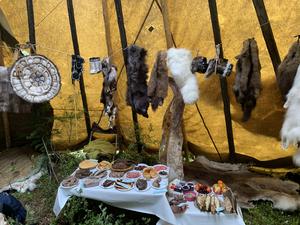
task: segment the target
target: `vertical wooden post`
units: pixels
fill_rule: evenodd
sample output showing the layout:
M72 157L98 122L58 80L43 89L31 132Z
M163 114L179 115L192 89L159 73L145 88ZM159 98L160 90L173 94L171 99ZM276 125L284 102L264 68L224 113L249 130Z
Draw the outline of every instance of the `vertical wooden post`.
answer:
M27 12L28 21L29 35L29 40L31 44L33 44L31 51L31 55L32 54L35 52L36 48L35 44L36 44L35 28L34 15L33 0L26 0Z
M9 124L8 113L6 112L1 112L3 123L3 125L5 137L6 148L10 148L11 147L11 143L10 128ZM4 66L3 51L2 47L1 47L0 48L0 66ZM2 33L0 33L0 45L2 46L3 45L2 38Z
M276 75L277 73L277 69L279 65L281 62L280 56L277 47L276 42L274 37L269 19L266 10L263 0L252 0L255 9L260 25L263 36L272 62L275 73Z
M106 43L108 55L110 56L111 62L114 62L113 57L112 52L113 54L111 39L110 21L108 10L107 0L102 0L103 19L104 21L105 31Z
M70 27L73 45L75 55L80 55L80 53L78 41L76 26L74 13L73 2L72 0L67 0L67 4L69 20ZM81 95L83 106L85 119L87 134L89 138L91 131L91 126L89 113L87 100L84 83L83 74L80 78L79 82L80 86Z
M222 95L224 112L226 125L227 137L228 142L229 152L230 161L233 162L235 161L235 149L233 135L231 116L230 109L230 102L228 94L228 90L226 77L220 76L220 83ZM217 9L216 0L208 0L212 25L214 37L215 46L216 45L220 44L220 53L219 57L223 59L223 51L221 38L220 29L218 18L218 14Z
M123 14L122 9L121 0L115 0L115 7L118 23L119 30L122 48L123 50L123 56L126 69L127 77L128 82L130 83L130 79L128 75L128 71L127 68L128 62L127 45L127 41L126 32L124 24ZM136 141L138 149L138 153L142 151L142 146L140 138L140 132L139 127L137 114L131 106L133 122L134 126Z

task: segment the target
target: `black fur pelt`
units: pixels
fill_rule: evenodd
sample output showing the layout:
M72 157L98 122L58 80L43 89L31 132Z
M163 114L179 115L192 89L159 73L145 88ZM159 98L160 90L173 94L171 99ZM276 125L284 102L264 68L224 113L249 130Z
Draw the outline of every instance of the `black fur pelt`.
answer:
M144 116L148 118L148 114L147 112L149 105L149 101L147 93L148 86L147 85L147 79L148 67L145 62L147 53L145 49L135 45L130 45L127 50L128 58L127 71L128 75L127 86L127 94L126 98L127 104L131 106L135 111L135 112Z
M152 110L155 111L158 107L162 105L164 100L167 96L168 92L168 70L166 60L167 56L167 52L159 51L157 55L155 63L152 70L151 75L149 82L148 89L148 94L151 104Z
M244 40L243 44L243 48L240 55L236 56L238 60L236 66L236 76L235 81L233 89L237 102L242 105L243 115L242 122L248 121L251 116L251 111L254 109L256 105L256 101L259 96L261 89L261 75L260 73L261 67L259 59L258 50L257 44L254 38Z
M279 66L277 72L277 83L281 92L283 99L285 100L287 94L291 88L292 87L295 75L296 75L297 69L300 63L300 46L299 42L295 42L290 48L287 55L285 57Z

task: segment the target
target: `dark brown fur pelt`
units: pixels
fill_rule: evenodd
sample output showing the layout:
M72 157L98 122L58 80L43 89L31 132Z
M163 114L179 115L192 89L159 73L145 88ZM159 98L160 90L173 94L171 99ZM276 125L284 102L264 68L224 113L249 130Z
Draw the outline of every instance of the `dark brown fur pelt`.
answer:
M127 89L127 95L126 100L128 105L129 105L134 109L136 113L140 114L148 118L148 114L147 112L149 105L149 101L147 93L148 86L147 85L147 77L148 67L145 62L146 60L147 51L145 49L135 45L131 45L127 50L128 55L127 74L128 72Z
M154 111L158 108L159 104L161 106L168 93L168 70L166 62L167 54L167 53L163 51L159 51L156 58L151 74L148 87L148 96L150 100L152 109Z
M243 44L243 48L240 55L236 56L238 60L236 66L236 75L235 82L233 88L234 93L237 101L242 106L243 116L242 121L246 121L250 118L252 110L256 107L256 101L259 96L261 89L261 76L260 72L261 68L259 57L257 44L254 38L244 40Z
M285 100L287 94L291 88L293 84L293 81L297 71L297 69L300 63L300 44L296 41L290 48L287 55L285 57L279 66L277 72L277 83L281 92L283 99Z

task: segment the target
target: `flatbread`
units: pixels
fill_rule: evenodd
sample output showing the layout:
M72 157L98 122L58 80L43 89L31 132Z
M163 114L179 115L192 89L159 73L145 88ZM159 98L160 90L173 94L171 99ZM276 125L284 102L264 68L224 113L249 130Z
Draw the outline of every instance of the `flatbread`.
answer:
M79 168L82 169L92 169L96 167L98 163L90 160L85 160L81 162L80 161Z

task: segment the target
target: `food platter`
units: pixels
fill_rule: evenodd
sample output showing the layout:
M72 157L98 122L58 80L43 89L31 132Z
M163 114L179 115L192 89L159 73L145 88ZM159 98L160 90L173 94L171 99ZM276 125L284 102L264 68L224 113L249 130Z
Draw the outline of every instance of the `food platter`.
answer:
M79 182L80 181L76 178L77 177L71 176L67 178L62 181L60 185L63 189L71 189L77 186Z
M98 164L96 160L83 160L83 161L79 163L79 168L82 169L91 169L95 168Z

